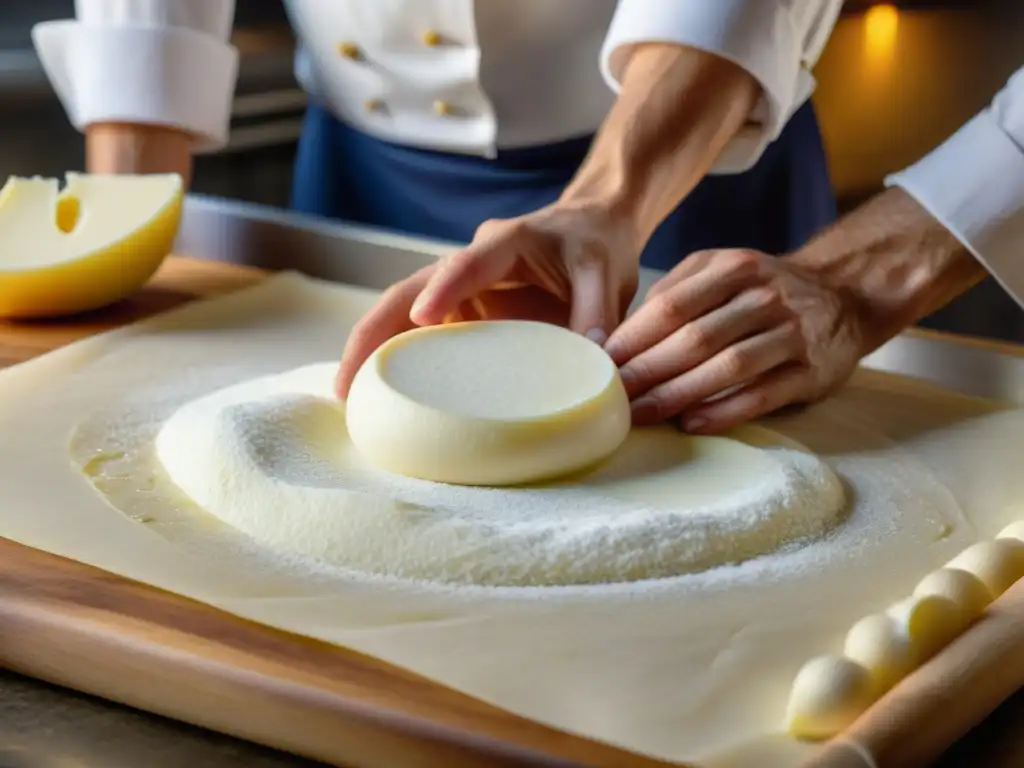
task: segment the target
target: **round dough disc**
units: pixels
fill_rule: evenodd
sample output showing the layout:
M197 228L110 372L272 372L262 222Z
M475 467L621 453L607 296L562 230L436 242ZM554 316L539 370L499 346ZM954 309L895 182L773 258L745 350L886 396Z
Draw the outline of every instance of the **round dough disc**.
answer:
M628 399L614 363L599 346L584 337L552 324L526 321L480 321L419 328L389 339L363 364L353 381L346 406L346 422L353 445L373 463L396 474L451 484L500 486L521 484L564 475L596 463L612 454L625 440L631 423Z

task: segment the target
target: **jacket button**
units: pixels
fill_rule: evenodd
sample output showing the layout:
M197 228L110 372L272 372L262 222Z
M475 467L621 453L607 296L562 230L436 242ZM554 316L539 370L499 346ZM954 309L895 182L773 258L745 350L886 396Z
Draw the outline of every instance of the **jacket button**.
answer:
M441 34L437 31L432 29L427 29L422 36L422 40L425 45L431 47L436 47L442 44L443 38Z
M365 101L364 106L367 112L376 113L385 111L386 105L382 100L373 98L375 99L369 99Z
M346 41L338 44L337 49L338 53L342 56L349 59L354 60L360 59L362 56L360 48L353 42Z
M447 102L440 100L433 101L433 110L437 115L443 117L455 115L455 108Z

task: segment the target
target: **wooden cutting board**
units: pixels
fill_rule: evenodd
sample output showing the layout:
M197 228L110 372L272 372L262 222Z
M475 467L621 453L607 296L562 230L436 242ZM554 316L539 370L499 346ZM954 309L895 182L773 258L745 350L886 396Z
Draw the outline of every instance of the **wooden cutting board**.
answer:
M523 766L527 765L660 766L667 765L528 721L405 671L357 653L248 622L199 603L106 573L100 570L0 539L0 664L16 672L335 765L354 766ZM201 297L224 293L254 284L263 278L258 270L172 257L143 292L115 307L66 320L25 323L0 323L0 367L18 363L79 339L96 334Z

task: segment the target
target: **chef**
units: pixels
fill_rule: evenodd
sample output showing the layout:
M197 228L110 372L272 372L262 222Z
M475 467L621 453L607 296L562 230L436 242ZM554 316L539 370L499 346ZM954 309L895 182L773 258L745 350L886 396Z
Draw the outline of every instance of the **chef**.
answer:
M817 125L808 98L815 86L810 72L840 12L841 0L335 0L285 0L301 44L295 71L311 100L296 163L293 202L297 210L441 239L531 250L535 264L501 283L523 289L503 296L493 312L561 317L575 328L603 338L614 328L635 286L638 256L651 266L669 268L691 250L732 245L781 252L797 246L834 218L835 208ZM226 142L238 55L229 43L234 0L76 0L77 19L39 24L33 34L41 60L73 123L87 134L88 165L93 171L189 171L192 152L214 149ZM386 314L376 336L408 323L408 305ZM396 290L405 299L430 276L421 275Z
M715 433L791 404L806 403L825 396L845 382L861 358L916 321L937 310L990 274L1024 307L1024 67L1015 74L990 105L926 158L885 180L889 188L790 255L778 259L747 249L710 250L692 255L654 285L645 303L612 334L605 347L618 364L633 402L634 422L644 424L679 417L685 430L695 433Z

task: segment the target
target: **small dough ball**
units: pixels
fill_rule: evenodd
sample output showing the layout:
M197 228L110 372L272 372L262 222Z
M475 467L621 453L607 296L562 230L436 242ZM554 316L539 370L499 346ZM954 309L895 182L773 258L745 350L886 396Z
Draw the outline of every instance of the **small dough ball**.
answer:
M990 541L980 542L970 546L950 561L945 567L967 571L978 577L988 589L993 600L998 597L1024 575L1024 542L1011 538L1000 538Z
M1024 521L1017 521L1010 524L1000 531L996 538L999 539L1013 539L1021 541L1024 541Z
M786 728L792 737L808 740L824 740L836 735L853 723L878 698L874 682L868 670L856 662L842 656L821 656L808 661L801 669L794 680L786 713Z
M962 613L952 600L942 596L929 594L912 596L896 604L887 610L887 614L894 619L898 627L908 638L915 657L915 665L919 665L931 657L951 640L958 635L962 627Z
M479 321L417 328L388 340L369 357L354 377L346 405L346 424L353 446L374 465L397 474L444 483L486 486L513 485L549 479L583 469L611 455L626 438L632 422L628 398L614 362L596 342L552 324L523 321Z
M979 578L968 571L948 567L938 569L928 574L917 586L913 592L914 596L936 595L948 599L954 603L960 612L963 625L960 631L980 616L992 599L989 590Z
M844 655L867 669L871 674L880 693L889 689L914 669L916 664L915 651L908 634L904 632L893 617L887 614L873 614L865 617L854 624L846 636Z

